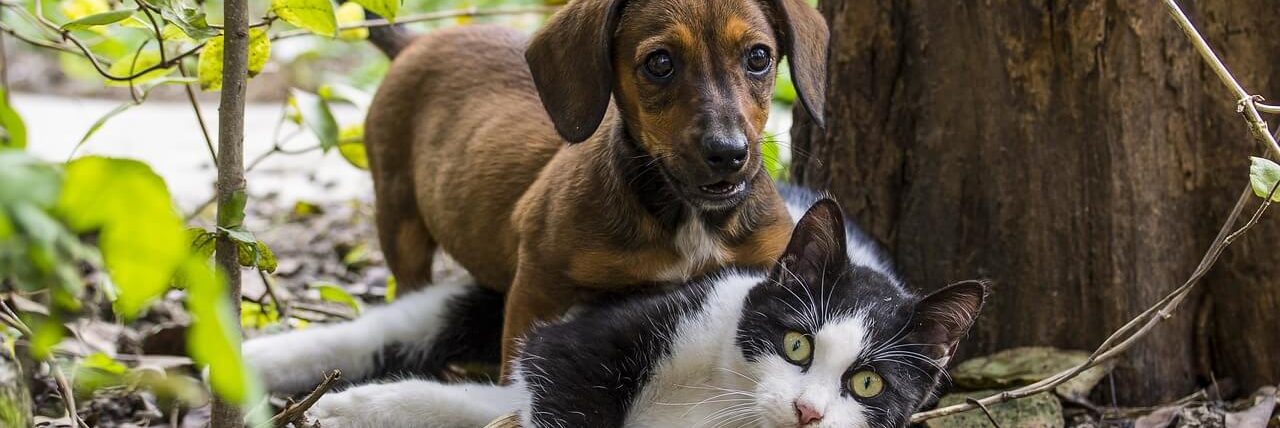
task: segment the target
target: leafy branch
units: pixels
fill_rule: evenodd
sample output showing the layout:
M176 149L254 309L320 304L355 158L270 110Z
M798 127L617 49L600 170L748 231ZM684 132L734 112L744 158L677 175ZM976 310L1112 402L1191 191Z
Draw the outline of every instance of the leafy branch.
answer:
M1264 193L1252 184L1246 186L1214 240L1189 278L1181 285L1109 336L1083 363L1050 376L1038 382L983 398L914 414L911 419L912 424L1046 392L1074 378L1089 369L1100 365L1121 355L1146 335L1157 325L1170 317L1216 263L1227 247L1255 226L1271 205L1280 187L1280 180L1269 184L1269 193ZM1238 99L1237 110L1247 122L1252 136L1276 154L1280 156L1280 145L1276 143L1278 136L1271 134L1259 112L1280 113L1280 107L1261 104L1261 97L1249 94L1226 67L1174 0L1162 0L1171 15L1209 66ZM1246 224L1236 230L1235 227L1244 208L1252 198L1252 193L1265 198Z

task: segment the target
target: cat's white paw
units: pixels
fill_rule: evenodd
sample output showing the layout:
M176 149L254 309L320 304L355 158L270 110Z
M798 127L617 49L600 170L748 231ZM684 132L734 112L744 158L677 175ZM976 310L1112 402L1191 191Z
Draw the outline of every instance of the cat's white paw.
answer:
M258 373L268 390L273 392L292 393L300 392L313 387L322 379L324 370L316 367L315 355L324 354L310 354L312 350L306 347L294 346L297 341L287 334L283 335L261 337L245 341L242 350L245 362Z
M340 393L323 397L310 409L306 413L307 419L317 422L320 428L350 428L358 426L356 416L359 409L349 400Z
M386 424L374 420L386 416L379 409L380 405L397 402L398 398L391 394L376 385L371 385L350 389L342 392L327 394L317 401L306 414L307 418L318 422L321 428L359 428L381 426Z

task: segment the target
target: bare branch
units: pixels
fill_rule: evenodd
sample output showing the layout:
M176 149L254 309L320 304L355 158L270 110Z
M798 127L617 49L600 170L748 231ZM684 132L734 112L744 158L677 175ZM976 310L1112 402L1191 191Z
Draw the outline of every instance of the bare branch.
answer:
M1280 145L1277 141L1269 132L1266 124L1259 114L1258 102L1261 101L1260 97L1250 94L1243 87L1208 44L1204 37L1199 33L1175 0L1164 0L1165 5L1176 22L1190 40L1197 51L1228 88L1232 90L1239 104L1238 111L1243 114L1251 126L1251 133L1261 142L1268 145L1276 155L1280 157ZM1267 106L1270 112L1280 112L1280 108Z
M330 390L336 382L341 379L341 372L338 370L333 370L326 374L324 380L309 394L300 402L288 406L278 414L272 417L267 424L258 428L266 428L271 427L278 428L282 428L293 422L297 426L302 426L301 421L304 420L305 412L311 408L318 400Z

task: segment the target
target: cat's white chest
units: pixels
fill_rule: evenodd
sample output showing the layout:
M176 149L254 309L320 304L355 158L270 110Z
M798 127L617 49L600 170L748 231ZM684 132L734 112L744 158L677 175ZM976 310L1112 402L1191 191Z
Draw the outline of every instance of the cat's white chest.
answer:
M673 241L677 251L681 256L677 262L659 272L659 279L674 282L684 281L697 274L699 270L710 264L721 265L726 264L729 258L728 252L718 236L712 231L708 230L703 221L695 215L691 215L678 229Z

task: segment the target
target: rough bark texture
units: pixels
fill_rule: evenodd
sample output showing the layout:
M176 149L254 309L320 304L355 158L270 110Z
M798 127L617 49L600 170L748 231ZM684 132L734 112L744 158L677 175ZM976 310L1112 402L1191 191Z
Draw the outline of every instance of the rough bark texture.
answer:
M855 218L890 249L911 285L928 291L958 280L987 277L998 282L991 301L962 352L969 356L1032 343L1091 350L1110 332L1186 280L1247 181L1248 155L1263 153L1235 111L1235 100L1203 63L1163 8L1152 2L1012 0L971 1L823 0L820 7L833 26L826 129L821 131L799 116L794 132L794 177L804 184L831 190ZM1280 336L1273 331L1280 322L1280 253L1264 247L1280 238L1274 219L1230 250L1203 288L1212 299L1193 299L1124 358L1115 378L1120 403L1148 404L1181 396L1211 377L1233 378L1248 388L1280 381ZM1184 3L1192 18L1249 91L1279 96L1280 39L1264 37L1266 29L1280 28L1280 7L1270 0ZM1211 302L1204 329L1196 329L1197 302Z
M224 5L224 45L222 86L219 109L219 141L217 157L218 177L217 183L218 217L219 226L227 227L238 226L243 216L245 188L243 152L245 101L247 74L248 26L248 9L247 0L225 0ZM230 297L236 316L232 319L238 319L241 287L241 270L238 260L238 248L236 242L221 234L216 244L216 262L228 279ZM236 428L245 426L236 403L229 403L216 398L212 407L211 424L213 428Z

